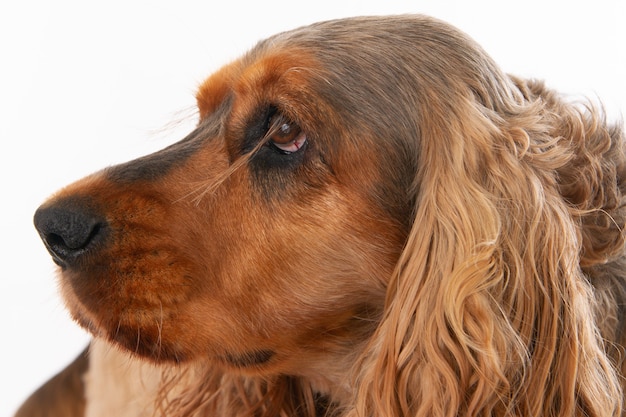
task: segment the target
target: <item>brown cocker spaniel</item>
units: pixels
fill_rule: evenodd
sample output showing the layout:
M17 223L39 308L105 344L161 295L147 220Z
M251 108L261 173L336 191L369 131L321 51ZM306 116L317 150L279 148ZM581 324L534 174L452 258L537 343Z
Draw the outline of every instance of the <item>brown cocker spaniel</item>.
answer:
M197 91L198 127L181 141L157 153L98 172L63 189L37 210L34 223L59 269L62 292L73 318L95 336L90 350L27 401L18 416L290 416L379 417L617 416L621 415L625 324L624 192L626 188L625 135L620 126L608 125L598 105L568 102L539 82L507 76L468 36L441 22L420 15L328 21L273 36L208 78Z

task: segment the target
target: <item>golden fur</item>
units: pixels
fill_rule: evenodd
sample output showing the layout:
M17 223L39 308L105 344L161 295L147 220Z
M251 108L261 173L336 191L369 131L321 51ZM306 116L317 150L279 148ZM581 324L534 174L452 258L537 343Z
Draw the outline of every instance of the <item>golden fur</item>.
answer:
M607 124L601 111L590 104L568 102L539 82L506 76L472 40L444 23L420 15L327 21L274 36L206 80L197 95L200 118L197 129L184 140L156 154L101 171L62 190L39 209L34 222L61 270L62 292L75 319L99 339L100 349L132 352L128 367L158 366L158 383L145 391L157 414L172 416L328 416L344 417L567 416L603 417L621 415L624 341L624 205L626 170L622 127ZM102 353L93 354L92 361L107 365ZM90 367L89 381L98 377Z

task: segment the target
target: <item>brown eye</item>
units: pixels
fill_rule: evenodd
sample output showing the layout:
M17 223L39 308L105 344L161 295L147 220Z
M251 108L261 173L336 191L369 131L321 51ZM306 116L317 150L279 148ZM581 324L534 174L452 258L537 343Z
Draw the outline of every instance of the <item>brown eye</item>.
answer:
M296 152L302 148L306 142L307 139L305 134L298 125L292 122L280 113L276 113L270 117L268 130L269 144L277 149L282 153L289 154Z

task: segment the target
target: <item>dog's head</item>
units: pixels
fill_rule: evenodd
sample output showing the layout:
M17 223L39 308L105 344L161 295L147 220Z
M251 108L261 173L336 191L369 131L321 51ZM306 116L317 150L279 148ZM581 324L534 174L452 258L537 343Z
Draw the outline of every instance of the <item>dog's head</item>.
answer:
M204 360L249 374L284 374L326 378L345 385L358 382L354 396L389 395L393 402L362 402L383 411L392 404L400 411L441 407L497 409L503 398L551 389L542 371L561 379L560 369L585 354L600 356L594 324L583 325L593 314L589 287L580 267L609 261L622 249L620 191L602 185L602 176L623 168L604 154L618 154L605 131L603 145L589 151L584 143L571 138L585 121L574 109L564 111L558 99L538 85L507 78L477 45L447 25L420 16L326 22L275 36L208 78L196 94L200 118L197 128L185 139L155 154L100 171L60 191L36 212L35 224L61 272L62 292L74 317L92 333L156 362ZM612 380L605 360L595 362L596 379ZM597 186L579 187L576 164ZM588 163L592 152L608 161L601 166ZM519 406L534 410L531 399Z

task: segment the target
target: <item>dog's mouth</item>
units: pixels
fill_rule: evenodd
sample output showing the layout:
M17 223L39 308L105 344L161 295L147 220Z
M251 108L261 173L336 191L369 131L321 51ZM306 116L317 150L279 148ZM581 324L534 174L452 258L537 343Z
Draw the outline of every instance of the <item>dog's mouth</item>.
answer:
M231 353L226 355L221 358L222 361L231 366L237 368L249 368L256 367L270 363L275 356L275 352L267 349L263 349L249 352L242 354L235 354Z

